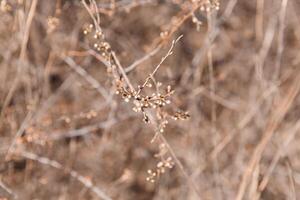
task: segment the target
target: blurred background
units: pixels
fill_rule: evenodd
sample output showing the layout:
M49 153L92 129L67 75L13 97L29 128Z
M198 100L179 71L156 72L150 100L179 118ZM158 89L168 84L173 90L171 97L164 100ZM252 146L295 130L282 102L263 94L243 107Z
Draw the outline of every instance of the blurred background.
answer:
M176 157L169 150L166 154L174 159L174 166L152 181L148 179L148 171L157 169L160 159L155 156L161 152L163 147L157 142L151 142L155 134L153 127L143 122L143 115L132 110L133 106L118 95L102 54L95 49L93 39L83 33L94 22L80 0L1 0L0 18L0 199L108 199L141 200L250 199L279 200L300 198L300 110L300 98L298 94L300 87L300 2L296 0L219 0L96 0L97 10L87 1L91 11L100 13L100 25L107 41L119 60L134 87L141 85L169 50L173 40L183 35L173 48L173 52L161 65L154 78L164 87L170 85L175 91L171 98L171 107L188 112L191 118L183 121L170 121L162 133Z

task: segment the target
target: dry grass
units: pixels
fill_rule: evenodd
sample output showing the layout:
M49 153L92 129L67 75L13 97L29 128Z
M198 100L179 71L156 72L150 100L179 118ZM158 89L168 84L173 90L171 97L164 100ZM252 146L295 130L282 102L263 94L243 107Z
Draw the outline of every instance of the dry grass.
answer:
M0 193L0 199L83 199L124 200L219 199L254 200L288 199L295 200L300 198L299 116L300 64L299 50L300 46L300 4L295 0L258 0L254 1L236 0L83 0L79 1L63 0L48 1L30 0L1 0L0 7Z

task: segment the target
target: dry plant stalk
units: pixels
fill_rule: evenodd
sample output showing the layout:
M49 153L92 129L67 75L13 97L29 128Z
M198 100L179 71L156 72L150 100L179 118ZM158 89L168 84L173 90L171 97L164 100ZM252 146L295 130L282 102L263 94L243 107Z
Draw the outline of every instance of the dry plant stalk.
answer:
M133 104L133 111L142 113L144 123L154 123L158 125L155 128L155 135L151 141L152 143L156 140L158 135L163 133L166 126L169 122L170 119L179 120L184 120L189 118L189 114L187 112L179 111L168 112L164 107L171 103L170 97L175 92L171 88L171 86L167 86L164 93L161 88L162 84L155 79L155 75L165 60L173 54L173 49L175 45L182 37L182 35L173 41L171 46L165 55L154 69L147 77L143 84L139 85L137 89L134 88L114 52L109 43L105 41L105 37L100 27L100 19L99 15L93 15L92 10L85 1L82 1L84 6L90 14L94 22L94 23L87 26L84 31L84 34L91 34L95 40L93 45L109 65L107 71L113 76L113 84L116 89L116 94L121 95L125 102ZM165 167L172 168L173 166L171 156L164 160L164 155L168 152L164 151L163 155L157 156L162 159L158 163L156 172L152 172L152 170L148 170L149 175L151 176L146 179L154 183L154 178L159 177L159 175L165 172ZM143 94L146 87L147 88L151 88L155 87L155 92L150 95ZM89 5L96 5L95 1L90 1ZM155 110L155 114L153 117L150 109ZM160 146L166 146L163 142ZM94 6L95 10L98 6Z
M139 85L137 89L135 89L128 78L115 53L111 48L111 45L106 40L100 25L100 17L97 5L94 0L90 0L88 5L85 0L81 1L93 20L93 24L89 24L84 30L84 35L89 35L94 39L93 46L109 64L108 71L112 76L114 78L113 83L116 88L116 94L121 95L125 102L129 103L130 101L134 105L133 110L136 112L141 112L143 115L143 121L146 123L152 123L156 124L154 138L150 141L153 143L159 136L162 140L160 146L161 147L160 152L158 157L162 160L157 163L157 168L154 170L148 170L149 176L147 180L154 182L157 177L164 173L166 168L172 168L174 164L171 158L175 159L180 168L190 184L190 185L200 198L200 194L197 189L196 185L190 180L182 165L167 142L162 135L163 132L170 119L179 120L184 120L189 118L189 114L177 109L171 113L164 109L165 105L171 104L170 96L175 92L171 88L171 86L167 86L164 93L161 90L162 83L156 81L154 76L164 62L173 52L174 45L183 37L181 36L171 42L172 44L165 56L161 58L160 62L148 76L142 85ZM175 25L173 25L169 31L165 31L161 33L162 41L167 41L187 18L194 16L193 13L198 9L208 12L214 9L219 10L219 1L196 1L195 4L197 6L180 20L175 20ZM156 91L150 95L144 95L143 93L146 87L151 88L154 86ZM171 153L172 157L164 158L167 153ZM129 66L129 70L133 70L136 64L133 64L133 66ZM154 117L149 109L153 109L155 112ZM161 48L162 42L153 52ZM167 150L162 150L162 148L166 148ZM194 18L193 22L196 22ZM148 59L151 56L147 56Z

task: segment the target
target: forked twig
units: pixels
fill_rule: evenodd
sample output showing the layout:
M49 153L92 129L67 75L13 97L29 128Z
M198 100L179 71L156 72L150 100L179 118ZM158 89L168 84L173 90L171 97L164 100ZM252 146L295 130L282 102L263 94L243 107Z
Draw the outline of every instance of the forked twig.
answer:
M160 62L159 63L152 72L152 73L149 74L145 81L142 85L143 86L140 86L138 91L137 94L140 94L141 90L145 87L146 87L146 86L151 79L153 79L155 74L161 66L164 61L171 55L173 54L173 49L178 41L184 36L182 35L177 38L177 39L172 41L172 44L165 56L162 57Z

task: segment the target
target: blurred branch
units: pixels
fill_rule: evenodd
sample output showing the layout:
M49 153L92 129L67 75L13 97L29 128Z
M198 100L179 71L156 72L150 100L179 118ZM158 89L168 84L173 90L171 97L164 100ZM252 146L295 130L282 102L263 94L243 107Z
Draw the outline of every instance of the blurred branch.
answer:
M20 77L23 71L24 67L23 65L26 63L26 54L27 46L29 38L31 25L35 14L38 1L39 0L32 0L32 1L28 15L26 19L26 20L23 32L21 31L20 31L23 37L21 45L20 53L19 58L17 65L17 73L8 93L5 99L1 110L0 117L0 127L3 120L4 111L7 106L11 100L14 94L14 93L18 86L20 79ZM24 13L20 11L19 12L20 15L24 15Z
M290 87L287 93L278 105L271 116L269 122L263 135L260 141L256 147L249 161L247 169L244 172L242 180L240 184L236 198L236 200L242 200L246 191L247 185L248 185L254 169L259 163L262 157L262 154L272 138L274 134L275 129L276 130L280 123L284 118L290 108L296 97L300 89L300 74L298 70L298 74L295 77L293 83Z
M108 93L103 86L100 85L100 84L97 80L87 73L87 71L80 66L81 65L76 64L74 60L70 57L65 57L63 58L62 58L70 67L71 68L82 77L95 89L104 97L107 102L108 102L112 99L110 98Z
M294 126L287 131L288 133L288 135L276 152L270 164L259 185L259 192L263 192L266 187L275 168L278 163L279 159L285 155L285 151L290 143L293 141L297 133L299 133L300 127L300 120L298 120Z
M37 162L45 165L50 166L59 170L61 170L68 173L68 174L76 180L83 184L85 187L89 189L93 192L100 198L104 200L111 200L113 199L106 194L105 195L104 191L93 184L92 181L81 175L76 171L71 169L67 169L63 167L63 165L58 162L54 160L52 160L46 157L42 157L30 152L25 151L21 151L20 154L23 157L28 159L33 160Z
M31 123L40 118L46 111L48 109L54 104L57 99L58 96L73 82L73 76L69 76L64 82L58 89L56 93L52 94L40 107L34 114L33 111L31 111L27 114L20 127L16 133L12 141L7 150L6 154L5 159L8 159L12 152L13 153L14 152L16 143L18 138L23 134L27 127L31 125Z
M160 45L154 49L150 52L145 55L139 59L137 60L133 63L127 67L125 68L125 72L128 73L135 69L137 66L149 59L155 55L155 54L163 47Z
M1 188L11 196L15 199L18 199L18 196L14 193L12 189L11 189L7 186L0 180L0 188ZM0 198L1 200L1 196Z
M71 138L75 137L84 136L90 133L99 129L103 129L106 130L110 128L114 125L128 119L129 118L133 116L136 116L136 114L132 115L126 115L117 119L114 118L106 120L107 121L102 122L92 125L86 126L82 128L77 129L68 131L66 132L59 132L51 134L49 137L50 140L59 140L65 138Z
M202 47L196 52L192 60L192 65L196 70L193 76L195 77L194 84L197 85L199 84L201 79L203 69L204 68L198 65L205 60L204 58L206 54L210 47L210 44L212 44L219 34L221 30L220 26L229 18L232 13L234 8L236 5L238 0L230 0L227 5L225 10L221 17L216 21L214 27L213 31L210 32L206 34Z

